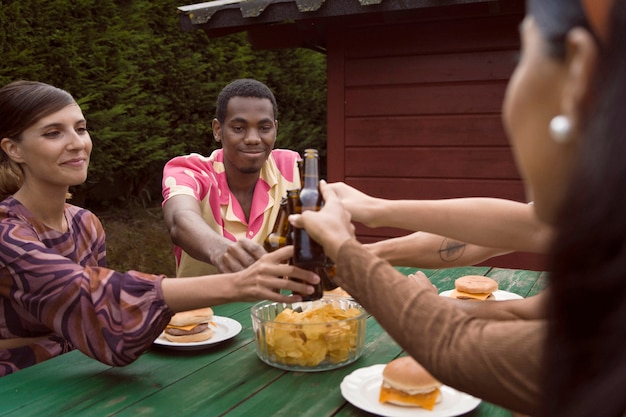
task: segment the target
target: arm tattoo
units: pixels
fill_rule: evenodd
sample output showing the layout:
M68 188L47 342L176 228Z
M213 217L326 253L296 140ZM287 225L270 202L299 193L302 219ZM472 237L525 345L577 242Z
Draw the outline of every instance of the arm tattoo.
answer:
M466 248L466 244L462 242L457 241L444 238L438 252L441 260L445 262L452 262L458 260L463 254Z

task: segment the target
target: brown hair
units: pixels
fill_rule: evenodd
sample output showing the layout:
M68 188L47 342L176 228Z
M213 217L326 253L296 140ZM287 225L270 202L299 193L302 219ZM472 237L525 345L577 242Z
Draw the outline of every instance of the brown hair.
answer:
M0 88L0 139L7 138L17 142L21 141L21 133L42 118L56 112L69 105L75 103L74 98L66 91L44 83L31 81L15 81ZM23 180L23 174L20 166L11 160L2 150L0 156L0 201L13 194L21 187Z

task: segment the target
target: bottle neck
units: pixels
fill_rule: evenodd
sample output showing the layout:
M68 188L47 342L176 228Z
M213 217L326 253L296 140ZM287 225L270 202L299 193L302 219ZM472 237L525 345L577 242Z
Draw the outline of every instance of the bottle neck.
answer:
M308 157L305 159L304 176L304 181L303 188L307 188L309 189L318 187L319 180L318 165L318 159L315 157Z

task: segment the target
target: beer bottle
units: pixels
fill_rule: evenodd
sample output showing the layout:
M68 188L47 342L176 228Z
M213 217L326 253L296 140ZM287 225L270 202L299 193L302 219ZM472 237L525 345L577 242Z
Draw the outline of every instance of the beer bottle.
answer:
M301 213L308 210L320 211L323 200L319 188L318 153L316 149L306 149L304 159L304 183L299 193L299 197L296 201L296 211ZM326 261L326 256L321 245L314 241L303 228L294 228L294 251L293 260L295 265L304 269L314 270L318 267L324 266Z
M288 215L293 214L298 214L301 212L297 211L297 201L299 198L300 189L291 189L287 191L287 209ZM294 228L289 222L288 224L287 245L294 245L294 239L293 232Z
M299 170L300 187L302 187L304 183L304 159L301 159L297 161L298 170Z
M297 214L301 213L301 207L299 204L300 189L292 189L287 191L288 206L287 210L288 214ZM315 287L314 294L301 294L303 301L310 301L322 298L323 290L322 277L316 267L314 270L320 277L321 281ZM289 224L289 228L287 238L287 244L294 244L294 230L298 230ZM299 279L290 277L289 279L299 282L303 282ZM294 258L292 257L289 263L294 265ZM311 270L311 268L302 268L307 269Z
M289 227L287 207L287 198L283 197L281 201L279 213L272 230L268 235L264 241L263 246L268 253L278 249L287 245L288 229Z
M332 266L328 266L318 267L316 271L320 277L321 282L323 291L329 291L333 290L339 286L331 278L335 275L335 268L334 263Z

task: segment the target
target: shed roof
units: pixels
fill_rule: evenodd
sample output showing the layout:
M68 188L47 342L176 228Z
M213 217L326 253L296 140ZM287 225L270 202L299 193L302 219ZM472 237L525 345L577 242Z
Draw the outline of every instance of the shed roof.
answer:
M439 10L452 6L492 5L496 8L503 4L501 0L215 0L177 7L181 28L186 31L201 29L210 37L219 37L238 32L247 32L250 43L257 49L266 49L304 47L325 52L329 24L339 21L343 24L366 18L374 21L388 23L406 18L412 14L428 10Z
M183 30L201 29L208 31L228 28L232 31L243 31L251 25L268 24L307 19L356 15L360 14L394 12L452 5L493 2L497 0L216 0L177 7Z

